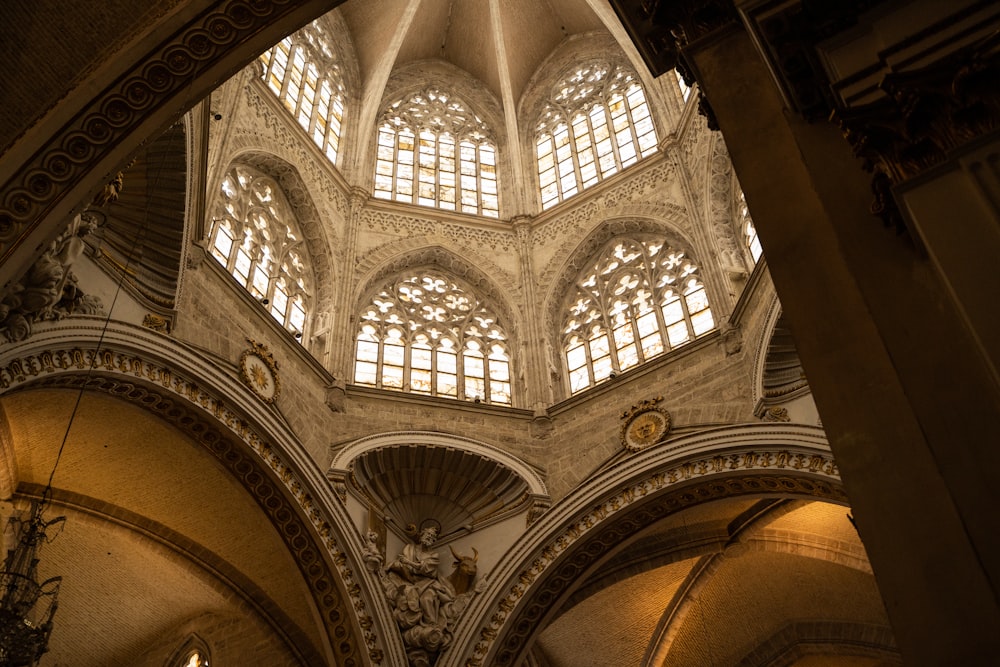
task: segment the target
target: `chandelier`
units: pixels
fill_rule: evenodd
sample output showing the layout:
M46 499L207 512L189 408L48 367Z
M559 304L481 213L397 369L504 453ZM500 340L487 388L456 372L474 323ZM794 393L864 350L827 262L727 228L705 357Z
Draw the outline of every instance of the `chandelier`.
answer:
M15 533L16 545L8 551L0 577L0 667L34 666L47 650L48 639L53 627L52 622L57 606L57 597L62 577L52 577L39 584L37 574L38 552L42 544L47 541L46 530L65 521L64 515L46 522L41 515L46 503L42 501L32 501L28 519L12 516L8 525Z

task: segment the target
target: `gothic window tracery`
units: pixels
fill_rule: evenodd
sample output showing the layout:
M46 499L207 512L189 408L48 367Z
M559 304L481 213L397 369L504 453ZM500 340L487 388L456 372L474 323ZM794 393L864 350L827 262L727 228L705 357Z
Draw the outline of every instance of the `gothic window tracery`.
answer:
M222 182L222 196L210 235L211 253L253 297L257 299L278 322L299 339L303 335L309 310L312 279L302 237L290 208L280 187L272 178L243 165L233 165Z
M437 88L432 87L396 101L385 109L378 122L377 146L374 197L499 218L496 143L489 127L459 98Z
M688 343L714 329L715 325L705 288L700 278L697 265L681 250L670 246L664 239L652 236L633 238L616 238L605 245L587 271L581 273L567 298L562 330L562 347L566 364L571 393L575 394L668 351Z
M296 33L287 37L260 56L264 69L263 80L332 163L336 164L345 107L346 94L341 68L336 62L328 36L318 23L314 22Z
M547 209L652 154L657 149L657 137L644 91L635 73L623 66L602 62L591 62L571 70L553 89L552 95L543 109L535 130L535 144L542 208Z
M508 337L495 311L468 289L440 272L424 271L405 275L380 289L361 310L360 325L356 338L354 383L361 385L503 405L511 405L511 366Z

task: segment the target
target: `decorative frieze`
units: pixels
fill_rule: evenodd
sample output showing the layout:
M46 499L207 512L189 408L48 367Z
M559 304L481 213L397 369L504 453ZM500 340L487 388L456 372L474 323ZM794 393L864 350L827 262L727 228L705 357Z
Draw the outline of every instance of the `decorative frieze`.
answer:
M878 87L887 94L883 99L860 107L838 110L833 117L867 170L873 173L873 191L876 197L871 210L887 224L903 230L903 221L891 197L890 188L946 161L952 152L975 139L1000 130L1000 38L995 34L922 69L888 73Z
M564 529L554 534L515 577L495 604L491 615L483 620L470 656L465 660L464 667L499 667L516 664L540 620L565 590L567 582L573 581L616 546L662 518L691 506L721 498L767 493L803 495L845 501L845 496L839 484L839 473L831 455L779 449L747 449L740 451L697 457L654 472L624 488L578 517Z

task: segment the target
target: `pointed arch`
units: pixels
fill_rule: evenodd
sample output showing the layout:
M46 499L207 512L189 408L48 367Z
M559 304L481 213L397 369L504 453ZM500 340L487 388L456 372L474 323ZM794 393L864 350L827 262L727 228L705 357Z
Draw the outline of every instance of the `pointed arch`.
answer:
M297 167L286 158L265 150L253 148L234 152L230 164L245 164L258 170L276 181L290 206L307 252L314 277L313 287L316 303L325 303L333 298L334 286L339 277L333 250L337 244L329 224L324 222L323 216L318 207L310 186Z
M223 367L171 339L141 327L80 316L71 325L40 332L23 343L7 346L0 357L0 392L4 394L38 387L65 388L109 395L129 402L173 426L213 456L257 505L289 552L313 598L318 620L332 653L346 664L363 664L368 651L377 647L377 635L392 627L391 619L372 616L351 571L361 571L360 546L347 517L301 444L277 411L260 409L259 398L239 381L233 368ZM359 623L375 623L376 632L362 631Z
M584 390L665 352L685 344L714 329L715 325L706 290L695 261L689 254L690 244L680 234L652 220L607 221L579 244L566 263L548 298L547 329L553 340L553 364L561 368L571 394Z
M430 247L403 256L379 269L367 280L354 309L354 383L376 387L504 405L514 405L514 368L513 351L517 349L513 316L492 281L468 263L440 247Z
M548 614L568 595L573 583L616 546L670 514L720 498L748 496L819 498L840 504L848 503L837 469L821 429L802 425L751 424L710 429L671 439L600 472L549 509L508 552L515 556L492 574L489 587L467 612L471 618L456 632L455 645L467 647L465 652L446 656L442 667L455 667L469 662L502 666L519 664Z
M496 113L497 104L480 84L466 83L471 77L451 66L446 67L433 61L425 67L410 67L390 80L376 124L374 197L496 218L500 215L498 171L502 116ZM437 69L461 72L464 76L428 80L427 71ZM417 71L420 87L414 87L413 75ZM488 118L480 108L490 109L492 118Z

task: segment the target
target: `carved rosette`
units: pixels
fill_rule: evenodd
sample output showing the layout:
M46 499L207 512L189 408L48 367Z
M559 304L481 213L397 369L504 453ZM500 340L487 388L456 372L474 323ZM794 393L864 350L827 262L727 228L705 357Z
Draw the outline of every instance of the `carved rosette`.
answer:
M278 366L267 346L248 338L247 340L251 347L242 353L239 364L241 380L256 394L268 404L274 404L280 392L280 379L278 375Z
M657 405L663 400L662 395L652 399L646 399L633 406L622 414L621 441L623 446L627 451L635 453L643 450L661 441L669 432L671 425L671 418L668 412Z

